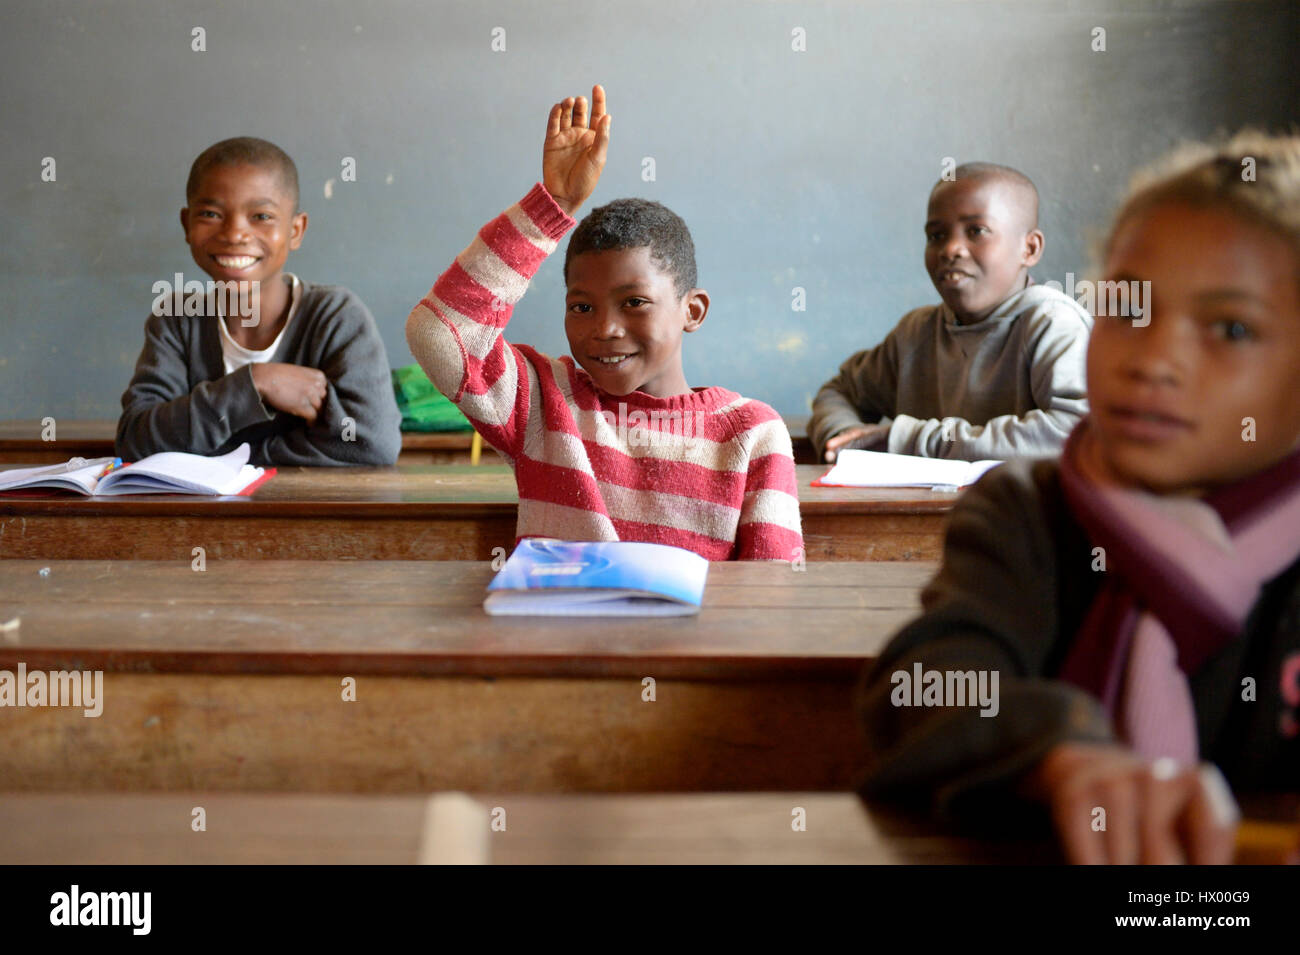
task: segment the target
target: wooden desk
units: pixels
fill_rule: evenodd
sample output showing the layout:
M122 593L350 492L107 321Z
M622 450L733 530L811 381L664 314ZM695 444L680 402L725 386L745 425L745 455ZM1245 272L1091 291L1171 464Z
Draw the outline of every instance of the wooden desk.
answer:
M866 807L853 795L807 792L663 795L537 795L521 794L369 796L196 792L181 794L0 794L0 864L402 864L470 860L503 864L863 864L1050 863L1059 861L1053 846L1036 842L984 842L940 834L924 822ZM191 829L194 807L204 808L206 832ZM490 830L493 809L505 810L505 831ZM792 830L795 806L805 810L806 831Z
M550 794L503 793L384 796L199 792L168 794L0 793L0 865L223 864L402 864L426 863L569 864L1055 864L1063 860L1058 848L1047 839L979 840L943 832L928 820L881 806L866 806L850 793ZM1241 834L1258 825L1247 798L1235 861L1239 864L1283 864L1294 855L1296 825L1272 852L1261 855ZM206 830L198 833L191 828L195 807L204 809ZM792 829L795 808L804 809L805 831ZM506 827L492 831L490 821L503 815Z
M34 499L0 498L0 558L89 559L133 558L190 561L193 547L204 546L208 559L491 559L494 548L513 549L518 498L511 470L498 466L404 466L382 469L285 468L250 499L154 495L98 500L69 496ZM821 465L797 466L807 560L939 560L945 517L958 495L913 489L812 488L811 481L826 471Z
M116 420L73 420L55 419L55 441L42 440L43 427L39 419L0 420L0 466L40 465L59 463L76 456L87 458L113 456Z
M809 560L939 561L942 556L942 539L948 515L960 493L914 488L824 488L811 486L813 480L827 473L829 465L797 465L800 507L806 552Z
M116 419L74 420L56 420L55 441L42 441L43 428L39 419L17 420L0 420L0 465L27 463L32 465L58 463L76 456L87 458L113 456ZM398 465L441 465L470 463L471 432L403 432ZM817 464L806 430L808 415L784 416L792 438L795 460L801 464ZM484 446L485 461L500 463L500 457L490 446Z
M42 441L43 427L38 419L0 421L0 465L10 466L60 463L76 456L87 458L113 456L117 419L78 420L56 420L55 441ZM403 432L398 464L424 465L469 464L472 432ZM501 459L492 448L484 447L485 460L497 462Z
M0 561L3 618L20 617L18 630L0 635L0 670L104 670L102 716L67 707L0 708L0 780L13 789L208 789L402 792L461 789L488 791L669 791L849 788L860 760L850 698L858 674L894 631L916 613L918 591L934 569L924 563L811 563L804 572L762 562L713 564L701 615L674 619L491 618L481 611L482 592L493 573L490 563L213 561L199 573L186 561ZM343 677L355 678L355 702L343 701ZM655 679L655 701L643 700L645 677Z

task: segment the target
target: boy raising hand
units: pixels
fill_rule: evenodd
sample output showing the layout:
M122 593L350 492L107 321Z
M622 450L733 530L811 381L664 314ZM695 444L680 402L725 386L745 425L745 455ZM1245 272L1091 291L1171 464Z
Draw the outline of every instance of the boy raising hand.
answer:
M565 253L565 329L572 355L556 359L504 340L504 330L529 281L576 221L571 217L595 189L607 157L611 123L602 87L593 87L591 100L570 97L550 108L543 151L543 179L519 202L486 225L407 318L407 337L413 353L433 382L458 405L486 440L504 454L514 469L520 498L517 538L538 536L572 540L633 540L668 544L692 550L709 559L798 559L803 553L789 434L773 408L719 387L690 388L683 374L681 339L704 322L711 299L697 283L693 242L684 221L660 204L639 199L617 200L592 212L578 226Z

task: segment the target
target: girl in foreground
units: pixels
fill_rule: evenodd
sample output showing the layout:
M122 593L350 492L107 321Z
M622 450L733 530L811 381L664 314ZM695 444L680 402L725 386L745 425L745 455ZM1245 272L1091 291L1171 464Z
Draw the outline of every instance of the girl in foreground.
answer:
M1104 279L1150 292L1120 314L1098 312L1088 351L1089 416L1072 432L1060 460L1018 460L993 470L963 497L951 515L942 568L923 594L923 615L898 633L864 681L859 700L874 754L862 791L870 797L931 798L942 817L1019 830L1034 803L1050 816L1067 859L1076 862L1231 862L1238 813L1227 783L1235 790L1300 790L1300 271L1300 138L1243 133L1223 147L1188 146L1136 178L1103 247ZM960 684L953 674L997 672L1000 704L982 709L944 690ZM932 670L927 700L900 685Z

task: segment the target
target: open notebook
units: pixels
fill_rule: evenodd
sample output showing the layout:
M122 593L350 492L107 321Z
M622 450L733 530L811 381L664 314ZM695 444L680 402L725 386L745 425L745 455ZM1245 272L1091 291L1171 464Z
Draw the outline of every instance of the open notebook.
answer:
M249 444L245 443L227 454L213 457L177 452L162 452L119 467L120 459L104 458L89 460L75 458L63 464L41 467L0 471L0 493L26 492L37 489L68 490L88 496L109 496L152 493L214 495L248 495L276 473L276 469L250 466L247 462L250 454Z
M901 454L850 449L839 452L834 465L828 473L812 482L813 486L862 487L963 487L974 483L986 472L1003 462L996 460L968 461L930 458Z
M598 616L681 616L699 613L709 566L707 560L694 552L672 546L639 542L569 542L531 537L522 541L490 584L484 606L487 613L494 615Z

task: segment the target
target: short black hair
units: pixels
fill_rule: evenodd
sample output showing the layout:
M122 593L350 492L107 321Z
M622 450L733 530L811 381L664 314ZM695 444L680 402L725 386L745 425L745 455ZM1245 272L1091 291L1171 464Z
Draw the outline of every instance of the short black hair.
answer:
M567 284L569 262L576 256L585 253L649 247L651 258L660 269L673 277L675 290L679 298L697 285L697 274L694 244L685 222L676 214L658 202L637 198L624 198L594 209L579 223L570 240L565 255L564 276Z
M292 199L294 213L298 213L299 187L296 165L286 152L268 141L253 137L235 137L218 142L204 150L193 162L186 185L186 203L192 200L204 175L213 167L244 164L258 166L271 170L279 177L281 187Z
M954 180L973 179L992 179L1000 181L1011 187L1015 194L1024 219L1027 232L1038 227L1038 210L1040 198L1036 187L1032 180L1021 171L1009 166L983 161L974 161L958 165L954 172ZM946 181L941 179L933 188L937 189Z

